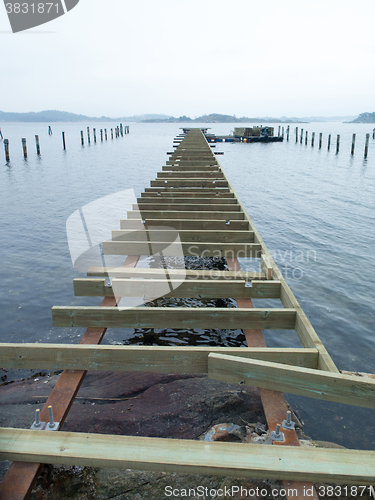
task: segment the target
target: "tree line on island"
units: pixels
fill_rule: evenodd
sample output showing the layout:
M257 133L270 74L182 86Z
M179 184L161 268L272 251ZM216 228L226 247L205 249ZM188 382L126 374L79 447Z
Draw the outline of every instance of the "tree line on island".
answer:
M91 117L86 115L54 110L45 110L47 111L22 113L14 112L6 112L0 111L0 122L84 122L95 121L116 122L120 121L125 122L158 123L250 123L254 122L273 123L300 123L324 121L344 121L344 123L375 123L375 112L370 113L366 112L361 114L357 117L353 116L339 116L325 117L321 116L299 117L290 117L282 116L281 118L271 117L240 117L238 118L234 115L219 114L215 113L202 115L193 119L185 115L178 117L162 114L147 114L128 116L113 118L105 116L97 117Z

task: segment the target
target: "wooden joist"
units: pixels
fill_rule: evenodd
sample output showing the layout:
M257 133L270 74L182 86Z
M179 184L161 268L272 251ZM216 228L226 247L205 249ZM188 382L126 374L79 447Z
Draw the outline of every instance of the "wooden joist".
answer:
M54 326L67 327L90 327L125 328L158 328L165 329L169 328L210 329L235 329L250 328L273 329L294 329L296 313L294 309L280 309L276 308L268 309L256 308L248 310L244 309L207 307L206 308L184 307L145 307L125 308L109 307L53 306L52 313Z
M74 294L77 296L103 296L130 297L159 297L165 289L168 293L161 295L167 299L173 297L178 298L190 297L193 298L239 298L276 299L280 297L280 281L255 281L250 285L242 280L223 280L219 281L213 280L194 280L192 279L184 281L182 274L180 280L167 278L168 270L163 279L132 279L116 278L112 280L112 286L106 286L106 279L100 279L78 278L74 279Z
M246 360L223 354L213 353L209 355L208 368L209 377L215 379L223 381L237 383L241 381L248 385L319 399L369 408L375 408L375 380L365 379L359 377L327 372L305 368L296 368L277 363L254 360Z
M144 256L161 254L165 257L170 256L179 256L206 257L210 256L226 258L231 257L243 258L248 257L255 258L260 257L261 251L261 246L256 243L219 243L197 242L164 242L154 241L150 242L124 241L105 241L102 245L104 255L140 255Z
M268 446L252 444L198 441L80 433L35 431L31 430L0 428L0 458L8 460L21 460L27 462L39 462L55 464L116 468L229 476L234 477L279 479L366 485L372 485L375 481L375 451L368 451L337 449L323 449L304 447Z
M133 229L152 228L152 226L158 226L171 227L177 230L229 230L245 230L249 228L249 224L247 220L216 220L207 220L206 218L198 219L185 218L185 213L184 217L173 219L171 218L165 219L161 216L157 217L154 213L152 218L144 218L144 223L139 219L122 219L120 222L120 229Z
M225 353L229 355L268 361L310 368L317 368L318 362L318 351L314 349L255 348L251 349L245 348L187 346L180 347L170 346L103 346L54 344L24 344L1 344L0 355L0 364L3 368L24 369L116 371L136 371L170 373L208 373L208 357L210 353Z
M142 216L144 211L199 211L236 212L240 212L240 206L236 204L222 204L218 203L214 204L205 204L201 203L199 204L195 203L191 204L185 203L174 203L172 204L165 201L161 202L160 201L156 202L150 203L133 204L132 209L138 211L140 211Z
M96 267L94 266L88 269L87 274L89 276L102 277L100 276L109 277L151 279L165 279L166 276L169 279L188 280L192 279L211 280L242 280L246 281L259 280L265 280L266 277L264 273L258 272L231 271L209 270L170 269L152 268L144 268L124 269L121 267Z
M221 210L222 211L214 211L213 206L210 211L200 212L202 211L174 210L145 210L141 209L140 211L128 211L127 214L128 219L136 219L140 220L153 219L195 219L222 220L226 221L235 220L243 220L245 215L241 212L233 212Z
M254 234L252 231L232 230L194 230L180 230L177 232L174 228L162 227L156 228L152 228L135 231L131 230L112 230L112 240L115 241L174 241L178 236L182 242L195 242L218 243L250 243L254 242Z

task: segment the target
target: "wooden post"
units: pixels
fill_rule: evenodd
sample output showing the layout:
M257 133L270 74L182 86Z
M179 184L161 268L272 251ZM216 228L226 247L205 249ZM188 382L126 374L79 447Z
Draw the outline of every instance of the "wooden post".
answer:
M364 154L364 158L367 159L368 151L369 139L370 135L368 132L366 135L365 149Z
M320 133L319 136L319 149L321 149L322 143L322 133Z
M22 138L22 143L24 158L27 159L27 151L26 138Z
M315 136L315 132L312 132L312 137L311 144L312 148L314 146Z
M123 135L123 126L121 122L120 124L120 131L122 137Z
M298 128L297 126L295 130L296 132L296 144L298 141Z
M372 138L375 139L375 129L374 127L373 132ZM0 132L1 134L1 130L0 128Z
M113 139L113 128L111 128L111 139Z
M340 136L338 133L337 137L336 152L336 154L338 154L340 145Z
M84 138L83 131L81 131L81 145L84 146Z
M100 129L101 142L102 140L103 142L103 129Z
M356 138L356 134L353 134L352 139L351 153L352 157L354 154L355 144Z
M282 137L284 140L284 127L282 127Z
M50 125L48 128L48 134L51 135L52 135L53 131L52 133L52 129Z
M0 138L3 139L3 135L0 127ZM375 130L375 129L374 128L374 130Z
M88 144L90 144L90 129L91 128L87 127L87 134L88 140Z
M66 150L65 133L65 132L62 132L63 149L64 150Z
M305 145L307 145L308 141L308 131L306 131L305 141Z
M289 135L290 131L290 127L288 124L287 131L287 140L289 143Z
M328 149L327 147L328 151L330 150L331 138L331 134L329 134L328 139Z
M6 162L8 162L10 161L9 146L9 141L8 139L4 139L4 146L5 152Z
M104 129L105 133L105 140L107 140L107 129Z
M280 137L280 131L281 127L279 124L278 129L278 137Z
M304 131L302 127L301 131L300 140L301 145L302 144L303 138L303 131Z
M36 147L37 155L40 155L40 149L39 136L37 135L35 135Z
M93 128L93 132L94 140L95 144L97 142L96 137L96 130L97 129Z

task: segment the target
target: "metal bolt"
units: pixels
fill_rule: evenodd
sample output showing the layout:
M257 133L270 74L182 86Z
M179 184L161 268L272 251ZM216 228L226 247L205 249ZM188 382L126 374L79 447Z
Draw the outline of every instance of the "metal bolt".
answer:
M282 427L291 430L293 430L295 426L295 424L291 419L291 412L289 409L287 412L287 419L285 420L283 420Z
M47 425L51 428L54 428L56 424L55 423L53 417L53 412L51 404L49 407L48 405L49 420L49 424Z
M35 419L34 426L38 428L41 426L40 419L40 409L37 409L35 413Z
M281 428L280 424L277 424L276 426L276 430L271 432L271 439L274 441L283 441L284 439L284 435L281 431L280 433L280 428Z

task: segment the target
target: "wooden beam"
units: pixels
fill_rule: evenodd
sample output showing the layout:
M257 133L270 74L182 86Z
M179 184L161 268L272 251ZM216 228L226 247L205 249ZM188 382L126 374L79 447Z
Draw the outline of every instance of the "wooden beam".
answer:
M375 451L370 451L339 449L322 449L306 447L267 446L252 444L196 441L190 440L168 439L85 433L49 432L19 429L0 428L0 458L4 460L18 460L68 465L145 470L253 478L265 477L269 479L292 479L318 482L372 485L375 481Z
M136 219L140 220L153 219L194 219L223 220L227 221L234 220L243 220L245 215L241 212L214 211L212 206L212 211L193 211L175 210L177 211L155 210L127 211L127 215L128 219Z
M141 212L141 216L144 211L215 211L236 212L240 212L240 206L236 204L208 204L198 203L189 204L184 202L176 203L160 202L150 203L133 204L132 208L133 210Z
M234 198L224 198L223 196L217 197L216 196L203 198L198 198L190 197L190 195L176 197L157 195L154 196L137 198L137 204L139 205L159 203L170 204L197 204L208 205L206 204L215 205L233 205L237 204L237 200Z
M160 192L160 196L166 197L174 199L174 198L189 197L196 199L205 198L217 198L218 200L225 199L230 199L237 201L233 193L229 192L229 190L220 191L218 190L178 190L169 190L153 188L145 188L147 190L141 193L141 199L145 198L156 197Z
M358 377L303 368L287 367L281 364L269 362L260 362L256 360L245 360L222 354L211 354L209 358L209 377L219 380L236 383L243 381L248 385L319 399L368 408L375 408L375 380L365 379Z
M249 257L253 258L260 257L261 245L254 243L220 243L194 242L190 243L184 242L179 243L173 242L153 242L115 241L104 241L102 245L104 255L140 255L144 256L162 253L163 256L179 256L206 257L210 256L226 258L229 257L235 257L242 258Z
M195 179L176 178L176 179L157 180L152 180L150 183L151 187L172 187L194 188L199 187L204 188L227 187L228 185L226 180L212 180L199 178Z
M234 271L204 270L172 269L146 268L123 269L122 267L91 267L87 272L87 276L98 276L126 278L157 279L165 278L168 274L169 279L193 279L216 280L265 280L265 273L255 272Z
M171 179L175 178L186 179L192 179L196 178L203 179L223 179L223 173L218 170L213 170L209 172L197 170L198 171L190 170L179 170L175 171L165 171L157 173L157 179Z
M79 345L27 343L17 344L2 344L0 346L0 365L4 368L12 368L56 370L64 369L75 370L114 371L136 371L170 373L208 373L208 354L213 353L225 353L229 355L313 368L317 368L318 358L318 351L314 349L302 349L258 348L253 349L222 347L185 346L181 347L169 346L101 346Z
M251 328L274 329L293 329L295 322L295 309L253 309L221 308L209 307L203 308L185 307L143 307L127 308L107 307L53 306L52 313L54 326L69 327L86 327L84 326L115 328L173 328L232 329Z
M220 243L252 243L254 239L254 234L252 231L216 230L179 230L178 232L173 228L168 228L168 226L157 228L158 227L153 228L151 225L151 228L146 230L145 229L136 231L122 230L112 230L112 240L117 241L170 241L171 237L178 235L182 242L197 242Z
M191 219L187 218L175 219L165 219L162 217L155 217L144 219L144 225L140 219L124 219L120 221L120 229L135 229L150 228L153 226L164 226L171 227L177 230L229 230L248 230L249 226L248 221L242 220L225 220Z
M215 280L189 280L183 281L167 277L168 271L165 274L164 279L134 279L114 278L112 281L112 286L106 286L106 279L100 279L78 278L74 279L74 292L75 296L99 296L134 297L153 297L158 298L165 288L173 290L162 295L166 298L232 298L236 297L239 298L276 299L280 297L280 291L281 287L279 281L254 281L251 287L247 286L244 280L217 281Z

